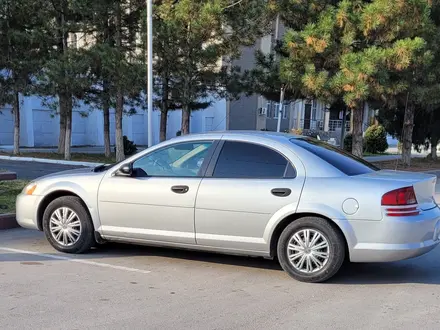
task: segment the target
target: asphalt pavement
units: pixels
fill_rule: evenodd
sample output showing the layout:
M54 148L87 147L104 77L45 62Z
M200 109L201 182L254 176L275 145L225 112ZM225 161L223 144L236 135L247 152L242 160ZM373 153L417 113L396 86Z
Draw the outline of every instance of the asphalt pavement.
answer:
M42 233L21 229L0 232L0 329L204 329L440 329L440 247L422 257L400 262L380 264L348 264L330 282L322 284L304 284L291 279L274 261L176 250L111 244L99 247L89 254L77 256L56 253L48 244Z
M26 179L31 180L45 175L50 174L61 171L73 169L77 168L81 168L81 166L76 166L56 164L42 163L36 162L20 161L0 160L0 169L16 172L19 179Z

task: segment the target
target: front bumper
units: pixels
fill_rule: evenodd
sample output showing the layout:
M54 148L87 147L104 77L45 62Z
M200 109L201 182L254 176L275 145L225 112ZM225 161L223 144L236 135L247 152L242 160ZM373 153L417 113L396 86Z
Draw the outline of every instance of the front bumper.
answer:
M16 203L16 218L19 225L24 228L31 229L38 229L37 218L37 211L39 203L40 196L21 194L17 196Z
M425 211L418 216L394 218L387 217L380 221L349 221L353 231L355 244L349 248L350 252L350 260L353 262L387 262L403 260L423 255L432 250L440 243L440 209L437 207L431 210Z

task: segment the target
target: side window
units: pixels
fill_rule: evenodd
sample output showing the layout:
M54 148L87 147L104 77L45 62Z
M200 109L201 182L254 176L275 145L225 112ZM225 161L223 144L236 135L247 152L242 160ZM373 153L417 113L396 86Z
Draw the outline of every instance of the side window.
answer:
M283 178L288 168L292 169L292 167L285 158L277 152L269 148L251 143L226 141L223 146L213 173L213 177L218 178Z
M200 175L200 170L213 143L212 141L205 141L203 142L187 142L177 144L163 148L148 154L134 162L133 166L133 170L136 176L170 177L196 177Z

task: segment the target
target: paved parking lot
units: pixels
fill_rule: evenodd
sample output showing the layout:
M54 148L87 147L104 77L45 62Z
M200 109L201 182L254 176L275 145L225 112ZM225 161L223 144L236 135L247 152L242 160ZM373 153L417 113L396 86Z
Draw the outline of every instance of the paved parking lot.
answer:
M290 279L274 261L175 250L112 244L102 246L87 255L76 256L59 254L49 246L42 233L20 229L0 231L0 329L268 329L440 329L440 248L421 258L396 263L349 265L331 282L323 284L303 284Z
M38 177L57 172L67 170L78 168L81 168L81 166L64 165L59 164L43 163L36 162L20 161L0 160L0 169L11 171L17 173L18 179L34 179Z

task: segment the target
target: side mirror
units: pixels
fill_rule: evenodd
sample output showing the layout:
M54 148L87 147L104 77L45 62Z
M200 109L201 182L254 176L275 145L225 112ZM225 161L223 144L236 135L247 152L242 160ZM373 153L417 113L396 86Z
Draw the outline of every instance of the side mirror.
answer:
M133 171L132 164L126 164L121 167L120 167L118 172L123 175L130 176L132 175Z

